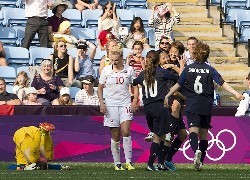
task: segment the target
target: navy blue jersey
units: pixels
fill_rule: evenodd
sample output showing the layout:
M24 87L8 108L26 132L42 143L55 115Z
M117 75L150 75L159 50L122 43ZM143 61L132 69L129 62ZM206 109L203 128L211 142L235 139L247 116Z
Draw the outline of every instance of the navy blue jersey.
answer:
M169 91L170 87L167 85L169 84L168 80L177 82L179 76L175 73L171 73L168 69L164 69L159 67L156 68L155 78L154 87L148 87L144 79L144 71L141 72L137 78L133 81L133 85L135 86L139 84L142 86L142 92L143 96L142 98L144 105L151 104L151 103L164 100L165 96Z
M218 85L222 86L225 82L222 78L220 74L212 67L205 63L194 63L185 67L185 68L181 74L179 80L178 79L178 84L182 86L185 84L186 90L186 111L197 114L204 115L210 115L211 113L213 103L214 95L214 86L213 81L215 81Z

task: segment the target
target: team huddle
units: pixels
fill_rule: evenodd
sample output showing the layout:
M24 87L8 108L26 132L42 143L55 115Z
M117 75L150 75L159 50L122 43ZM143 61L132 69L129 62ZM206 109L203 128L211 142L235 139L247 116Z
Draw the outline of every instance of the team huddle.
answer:
M168 53L164 50L152 50L147 53L145 63L145 69L136 77L131 67L123 64L122 48L115 47L111 50L110 65L105 67L101 74L98 89L98 94L100 102L100 110L104 115L104 126L110 127L111 137L111 150L115 166L115 170L124 170L120 160L120 134L122 134L123 140L123 146L126 162L126 170L134 170L135 166L132 161L132 142L130 132L130 128L133 117L133 113L137 110L140 97L142 97L147 123L153 137L147 166L147 170L151 171L164 170L176 171L176 167L172 161L173 157L187 137L186 127L182 118L181 109L185 103L186 116L188 123L190 144L194 153L194 161L195 169L200 171L202 167L208 146L207 133L211 126L211 112L213 103L214 91L214 83L218 84L234 95L239 99L243 99L244 97L227 84L216 70L207 62L210 50L208 45L203 43L198 43L193 53L193 62L188 65L185 64L185 60L181 55L178 59L179 67L179 73L176 73L173 66L163 62L169 60ZM133 99L131 104L129 89L131 82L133 85ZM158 165L154 167L154 162L158 156Z
M187 118L190 144L194 154L194 165L196 170L201 171L208 146L207 134L211 126L211 113L213 104L214 90L214 83L218 84L234 95L239 99L244 99L244 96L237 92L225 82L219 73L211 66L207 62L209 55L209 45L202 43L198 43L195 48L193 54L193 62L187 65L183 56L179 56L176 61L177 67L167 63L169 60L168 52L163 49L157 51L152 50L147 53L145 61L145 67L137 76L132 66L124 64L122 46L116 45L110 49L110 65L105 66L102 71L99 81L98 90L98 95L100 103L100 112L104 114L104 126L109 127L111 135L111 150L114 162L114 166L115 170L133 170L136 168L132 160L132 141L130 131L131 124L133 119L133 113L137 110L140 103L140 99L142 99L148 127L151 131L152 141L150 148L150 152L147 164L147 170L152 171L164 170L175 171L176 167L172 160L178 150L187 137L186 127L182 117L181 109L185 106L185 114ZM28 127L24 127L16 131L13 139L16 145L16 154L17 164L9 167L9 169L22 169L26 170L41 169L69 169L60 165L51 165L46 162L53 160L53 143L49 132L55 129L53 125L45 123L40 125L39 128L32 126ZM122 135L124 153L126 162L125 169L122 165L120 157L120 136ZM158 165L154 166L156 158L158 158ZM133 92L133 98L131 102L131 92Z

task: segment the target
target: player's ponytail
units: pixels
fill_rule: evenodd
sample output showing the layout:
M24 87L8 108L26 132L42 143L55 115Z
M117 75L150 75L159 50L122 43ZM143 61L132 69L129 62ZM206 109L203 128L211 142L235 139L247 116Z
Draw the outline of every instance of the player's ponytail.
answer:
M146 83L148 87L150 87L154 85L155 79L156 67L158 66L159 62L159 54L154 50L152 50L148 52L146 56L146 64L144 72L144 78Z

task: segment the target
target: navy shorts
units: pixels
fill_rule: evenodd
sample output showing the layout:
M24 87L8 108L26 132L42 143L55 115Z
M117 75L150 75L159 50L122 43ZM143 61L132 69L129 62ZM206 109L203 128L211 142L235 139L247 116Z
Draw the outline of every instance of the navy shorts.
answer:
M189 112L186 112L186 115L189 129L191 127L198 127L206 129L210 129L212 128L211 123L211 115L201 115Z
M155 133L156 135L161 136L168 133L169 129L169 114L170 116L169 110L164 107L164 105L163 101L159 101L151 104L145 105L144 108L146 116L148 126L151 132Z

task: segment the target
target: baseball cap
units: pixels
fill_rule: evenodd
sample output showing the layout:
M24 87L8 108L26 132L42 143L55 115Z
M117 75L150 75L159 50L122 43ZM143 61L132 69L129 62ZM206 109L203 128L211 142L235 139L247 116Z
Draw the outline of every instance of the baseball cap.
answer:
M64 87L62 88L61 88L60 92L60 96L62 96L66 94L70 95L70 91L68 87Z
M86 50L88 46L87 46L86 42L79 42L77 45L77 49L82 49Z
M91 75L88 75L84 77L82 81L84 83L89 84L95 82L95 78Z
M37 94L37 90L33 87L29 87L25 88L25 95L27 96L29 94Z

